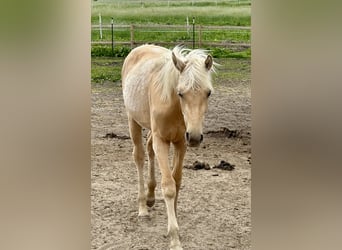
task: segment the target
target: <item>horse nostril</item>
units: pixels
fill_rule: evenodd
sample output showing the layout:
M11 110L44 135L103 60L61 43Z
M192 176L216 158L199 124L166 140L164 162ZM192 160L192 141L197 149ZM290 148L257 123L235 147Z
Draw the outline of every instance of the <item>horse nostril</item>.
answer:
M186 140L189 141L190 137L189 139L189 134L190 133L186 132Z
M203 134L201 134L200 142L204 141L203 140Z

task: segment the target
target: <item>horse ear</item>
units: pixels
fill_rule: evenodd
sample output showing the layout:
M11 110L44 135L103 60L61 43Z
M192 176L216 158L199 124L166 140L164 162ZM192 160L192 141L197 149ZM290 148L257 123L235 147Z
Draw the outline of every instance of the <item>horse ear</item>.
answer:
M208 55L205 61L205 66L207 70L210 70L213 64L213 59L211 55Z
M186 65L186 64L175 56L174 52L172 52L172 59L175 66L178 70L182 73L182 72L184 69Z

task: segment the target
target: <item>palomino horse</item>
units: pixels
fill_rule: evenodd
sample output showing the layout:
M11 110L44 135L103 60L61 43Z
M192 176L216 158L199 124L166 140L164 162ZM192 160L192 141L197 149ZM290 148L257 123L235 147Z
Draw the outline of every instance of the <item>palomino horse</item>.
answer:
M179 229L176 217L176 208L179 189L181 184L183 161L187 146L197 146L204 140L202 131L204 116L208 106L208 99L213 89L211 82L211 74L214 70L212 57L201 50L192 50L176 47L171 51L162 47L151 45L144 45L132 50L125 60L122 69L122 81L124 101L128 117L130 135L134 145L133 150L133 157L138 171L138 194L139 216L148 216L147 206L152 207L156 201L154 192L156 186L154 166L154 159L156 155L162 178L161 184L168 215L168 233L171 239L170 249L182 249L179 238ZM143 169L144 161L144 149L142 139L142 127L150 130L147 141L147 148L149 164L148 187L147 194L145 194ZM168 156L171 142L174 146L173 165L172 171L168 163Z

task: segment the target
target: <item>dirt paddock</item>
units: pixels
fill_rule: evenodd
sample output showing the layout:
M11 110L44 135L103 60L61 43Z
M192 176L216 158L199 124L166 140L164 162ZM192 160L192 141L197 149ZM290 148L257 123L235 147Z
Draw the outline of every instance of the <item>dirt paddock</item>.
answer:
M217 249L237 249L242 250L251 248L251 135L250 119L251 107L251 93L249 75L244 78L233 80L218 78L214 86L215 91L210 98L209 108L204 127L204 140L199 148L188 148L185 158L184 165L192 165L195 161L204 162L208 165L206 169L184 168L182 184L179 196L178 207L178 220L182 245L184 249L196 249L200 250ZM129 136L126 113L124 109L120 83L106 83L92 86L91 133L92 154L91 179L92 185L91 195L92 249L122 249L151 250L168 249L166 208L161 193L159 168L156 164L157 183L156 194L156 204L150 211L150 219L138 219L137 192L137 173L132 157L132 144ZM213 168L222 161L234 166L227 171L223 168ZM144 131L145 137L148 131Z

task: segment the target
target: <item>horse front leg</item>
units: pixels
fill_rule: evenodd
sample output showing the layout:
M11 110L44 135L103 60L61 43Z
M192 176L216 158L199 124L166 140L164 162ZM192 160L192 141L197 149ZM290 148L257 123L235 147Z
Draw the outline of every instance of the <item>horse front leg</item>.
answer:
M179 191L181 184L182 176L183 162L186 150L186 146L185 139L182 140L176 143L173 143L174 147L173 166L173 168L172 175L175 181L176 185L176 195L174 205L176 214L177 216L177 203Z
M170 145L170 143L163 140L157 136L153 135L153 148L158 161L158 162L162 177L161 183L162 189L163 194L167 210L168 220L168 234L171 240L170 249L173 250L182 250L179 238L179 229L177 221L175 212L176 188L176 183L174 179L171 171L168 164L168 156Z

